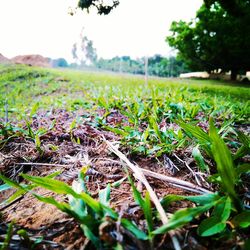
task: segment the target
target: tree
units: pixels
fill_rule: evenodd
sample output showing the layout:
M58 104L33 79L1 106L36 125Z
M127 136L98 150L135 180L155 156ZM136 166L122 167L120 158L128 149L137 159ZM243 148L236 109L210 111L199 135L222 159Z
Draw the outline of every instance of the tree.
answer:
M79 8L83 9L87 9L88 12L91 7L95 7L97 9L98 13L98 14L102 14L106 15L110 13L110 11L119 5L119 1L115 0L109 1L105 1L108 3L104 3L106 2L102 0L79 0L78 5Z
M78 63L82 65L93 65L96 63L97 59L97 55L96 50L93 46L93 41L88 39L87 36L83 35L83 30L85 29L82 29L82 31L80 35L80 39L79 43L74 43L71 51L73 59Z
M82 10L87 8L88 12L91 7L95 7L97 9L98 13L98 14L102 14L106 15L110 13L112 9L113 9L119 5L120 0L114 0L106 1L106 2L102 0L79 0L78 3L78 7L82 9ZM230 13L236 16L242 15L242 14L246 13L246 7L249 3L249 0L204 0L205 3L207 7L209 7L216 2L219 3L226 10ZM106 3L108 2L112 2L110 4Z
M68 61L67 63L66 59L62 58L57 58L59 59L54 59L51 61L52 67L68 67Z
M212 5L216 3L216 2L220 4L222 7L224 9L229 13L234 16L239 17L239 16L249 14L249 0L204 0L205 3L208 8Z
M185 60L189 67L194 70L205 70L209 72L220 69L224 71L228 71L231 70L231 79L235 81L238 71L247 71L250 67L250 52L249 48L250 40L250 16L248 15L236 16L225 10L217 1L208 7L204 4L198 11L195 19L189 23L181 21L172 23L171 27L172 35L167 37L167 41L171 47L177 48L180 57Z

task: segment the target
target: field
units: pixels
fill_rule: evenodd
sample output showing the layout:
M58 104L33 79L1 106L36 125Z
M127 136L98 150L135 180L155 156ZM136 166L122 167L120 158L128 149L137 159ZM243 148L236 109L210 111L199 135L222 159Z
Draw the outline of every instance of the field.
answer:
M128 75L34 68L20 65L0 65L0 181L0 249L226 249L249 249L250 203L249 146L250 88L244 84L230 83L219 81L152 78L146 84L143 77Z

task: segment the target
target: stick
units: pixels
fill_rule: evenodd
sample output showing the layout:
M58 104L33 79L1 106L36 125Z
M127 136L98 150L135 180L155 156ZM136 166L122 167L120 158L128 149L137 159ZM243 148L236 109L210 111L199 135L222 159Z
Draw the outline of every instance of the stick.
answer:
M24 165L31 166L37 166L35 165L40 166L45 166L60 167L69 167L73 165L54 164L52 163L53 164L49 163L38 163L28 162L24 162L22 163L14 163L17 165L22 165L26 166Z
M149 176L160 180L168 182L168 184L176 186L179 188L201 194L209 193L213 193L213 192L209 190L193 184L190 182L185 181L174 177L172 177L154 172L146 169L140 168L143 172L145 176ZM115 163L120 163L120 162L115 160L109 159L104 159Z
M110 151L116 154L123 162L127 164L127 165L134 173L135 177L141 181L144 185L149 193L150 197L159 213L161 220L163 224L167 224L168 222L168 218L158 198L150 185L147 180L141 168L138 167L130 162L126 156L115 147L112 144L112 143L103 138L109 147ZM174 231L168 231L175 249L176 250L181 250L181 248L177 239L174 233Z
M152 171L140 168L146 176L148 176L159 179L165 181L166 181L173 185L178 185L178 187L185 189L190 188L188 189L192 190L197 193L214 193L209 190L202 188L189 182L177 179L177 178L167 176L162 174L156 173Z

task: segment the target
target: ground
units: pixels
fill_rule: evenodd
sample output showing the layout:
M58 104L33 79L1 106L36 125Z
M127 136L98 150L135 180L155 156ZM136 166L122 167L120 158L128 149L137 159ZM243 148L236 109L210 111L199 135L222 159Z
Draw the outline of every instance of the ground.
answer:
M194 187L188 189L175 183L149 176L144 172L151 187L160 200L170 194L185 196L218 191L218 184L209 182L209 176L216 173L216 164L193 139L188 138L178 123L180 119L192 124L196 124L206 133L209 129L208 119L212 116L224 139L234 155L243 144L237 136L237 130L249 135L249 102L250 92L248 86L215 81L151 79L146 86L143 79L136 76L105 74L93 72L60 71L10 65L0 67L1 102L0 167L1 173L15 181L25 183L20 173L25 173L32 176L47 176L60 170L56 179L71 185L78 177L80 170L85 169L85 183L91 197L98 199L99 190L103 190L111 183L110 207L122 217L131 220L137 224L142 231L147 232L147 226L142 210L133 197L124 162L109 149L107 141L119 146L119 151L123 153L131 163L159 175L170 177L185 181ZM4 202L14 193L12 188L0 193L0 208L1 216L0 242L6 239L7 225L13 220L14 228L9 247L13 249L29 249L37 240L42 242L34 247L40 249L78 249L82 247L88 249L94 248L90 241L83 235L79 222L51 205L39 201L30 193L24 193L8 203ZM223 234L219 240L199 236L196 231L201 219L197 218L175 232L182 249L211 249L240 248L250 234L243 230L233 237ZM99 226L99 236L108 249L120 242L125 249L144 249L150 243L139 240L128 231L109 218ZM173 248L169 234L157 235L152 248L159 249ZM61 202L69 200L64 194L58 194L37 186L34 192L45 197L52 197ZM180 209L195 206L189 201L175 201L164 211L171 214ZM249 175L245 175L239 193L243 202L248 207ZM199 147L202 154L198 157L209 168L209 172L202 168L202 164L194 156L194 147ZM29 236L30 241L21 240L17 229L25 229ZM135 185L144 196L146 192L143 184L135 178ZM244 154L239 160L241 164L249 162L249 156ZM161 226L155 218L155 227ZM133 177L133 171L128 173Z

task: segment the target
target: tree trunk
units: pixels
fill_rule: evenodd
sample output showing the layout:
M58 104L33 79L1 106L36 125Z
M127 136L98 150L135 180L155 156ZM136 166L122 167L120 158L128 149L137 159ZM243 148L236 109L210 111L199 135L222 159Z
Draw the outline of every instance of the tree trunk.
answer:
M231 72L231 79L232 81L236 81L237 79L238 70L236 69L232 69Z

